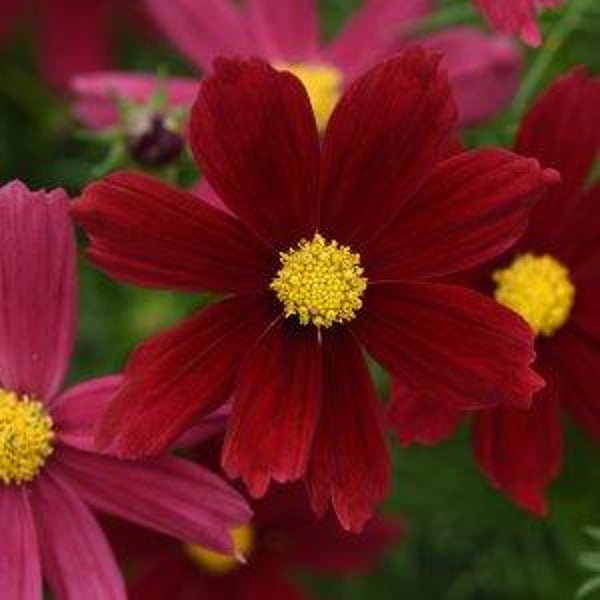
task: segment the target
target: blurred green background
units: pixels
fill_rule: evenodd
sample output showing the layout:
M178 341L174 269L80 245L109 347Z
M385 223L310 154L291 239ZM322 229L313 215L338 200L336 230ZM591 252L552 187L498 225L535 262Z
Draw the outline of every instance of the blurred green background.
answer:
M572 597L589 574L578 565L578 556L593 544L582 531L587 524L600 524L600 449L569 426L566 463L562 474L551 490L551 515L544 522L528 517L490 489L473 464L467 428L452 441L433 449L401 450L395 447L395 484L386 508L403 516L407 526L406 540L389 554L378 569L367 576L344 581L310 578L304 583L323 597L347 599L474 600L564 600ZM13 44L0 49L0 183L17 177L34 187L63 186L75 195L94 175L94 169L105 158L107 147L84 137L69 112L68 103L51 92L36 73L29 35L24 31ZM77 353L72 379L76 380L119 370L133 346L146 336L174 322L202 303L202 298L134 289L115 283L95 271L82 259L80 264L81 312ZM524 74L527 95L539 92L551 78L577 64L586 64L592 72L600 72L600 1L570 0L566 8L545 14L541 23L548 43L541 51L523 50L526 63ZM153 39L137 40L123 35L119 51L121 68L154 72L166 65L170 74L191 74L193 70L174 55L167 45ZM497 144L510 145L517 126L520 106L512 106L496 119L464 134L469 145ZM439 10L427 26L432 29L462 23L484 26L467 1L439 1ZM359 0L322 0L322 24L327 35L332 35L359 4ZM566 38L559 35L570 12L580 17Z

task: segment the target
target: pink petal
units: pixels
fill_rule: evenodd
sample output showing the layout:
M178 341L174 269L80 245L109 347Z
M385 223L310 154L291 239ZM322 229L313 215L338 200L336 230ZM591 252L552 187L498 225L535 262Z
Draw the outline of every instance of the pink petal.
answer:
M105 536L93 515L76 493L58 474L58 469L47 469L32 488L31 502L39 535L39 540L44 576L48 581L53 594L56 598L102 600L108 599L117 600L126 598L124 582Z
M202 70L210 70L213 59L217 56L246 55L251 53L251 45L247 27L234 3L230 0L160 0L145 0L146 6L154 18L156 23L173 45Z
M317 57L319 37L318 11L315 0L288 0L272 2L274 0L251 0L247 3L249 23L253 31L255 40L258 46L258 55L271 61L276 60L291 62L307 62L313 60Z
M11 487L0 484L0 530L2 534L2 546L0 550L0 587L2 598L24 600L39 600L42 596L42 579L41 575L38 542L31 508L25 487Z
M8 36L12 33L16 21L23 10L24 6L23 0L3 0L2 5L0 8L0 43L4 42Z
M220 552L228 552L232 550L229 531L232 527L248 520L250 512L243 498L219 477L205 469L185 460L169 456L156 459L134 462L103 456L63 447L56 458L61 468L61 474L79 495L100 511L112 514L188 542L202 545Z
M110 401L113 397L122 381L121 376L108 376L89 381L70 388L56 399L52 411L52 417L56 427L58 440L62 443L82 450L95 451L94 438L95 430Z
M499 36L487 35L475 29L464 27L456 27L422 38L422 43L444 54L443 65L447 68L459 110L459 124L465 127L492 116L510 102L517 88L521 64L520 56L515 47L506 39Z
M386 55L392 52L395 45L403 33L409 26L432 10L432 4L430 0L365 0L361 9L355 13L348 24L326 51L326 58L337 65L351 78L357 75Z
M0 316L0 385L18 392L31 394L43 400L50 401L62 382L69 363L76 320L75 242L67 211L68 197L63 190L30 192L22 183L15 181L0 188L0 282L0 305L2 312Z
M225 431L231 411L231 402L220 407L192 426L175 441L174 447L183 448L194 446L208 440L217 434Z
M158 90L166 92L168 106L190 108L196 96L198 89L198 80L191 78L171 77L167 79L162 79L156 76L124 72L106 71L76 76L71 82L71 90L75 96L73 111L76 117L82 121L85 125L93 129L105 128L116 124L118 120L118 100L125 100L141 104L147 103Z

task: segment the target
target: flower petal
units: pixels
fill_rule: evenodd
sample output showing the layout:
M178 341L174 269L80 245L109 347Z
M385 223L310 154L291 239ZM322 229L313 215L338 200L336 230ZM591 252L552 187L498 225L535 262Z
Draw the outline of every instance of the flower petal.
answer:
M258 60L219 60L215 62L215 74L203 81L200 93L192 111L190 134L192 148L206 178L226 205L264 239L278 250L285 250L300 239L314 234L317 223L317 183L319 163L319 141L313 113L306 91L300 81L288 72L280 72Z
M319 37L318 11L314 0L287 0L283 2L274 2L270 0L249 0L247 6L249 23L254 34L255 41L258 46L258 55L267 59L271 62L281 61L292 62L307 62L314 61L317 57Z
M551 242L561 236L569 224L572 213L576 209L586 181L600 150L600 78L592 78L582 69L576 69L557 81L535 104L523 119L516 145L517 152L537 158L543 166L553 168L561 172L561 185L556 187L534 211L530 220L530 226L526 236L528 246L546 249Z
M479 465L494 486L507 495L519 506L539 516L545 515L547 509L545 499L545 488L556 476L560 469L563 454L562 431L559 406L555 386L551 381L551 374L544 371L547 383L546 388L536 395L529 411L503 407L490 410L480 411L475 417L474 440L474 451Z
M0 188L0 220L2 227L0 234L0 305L2 312L0 319L0 385L16 392L27 393L49 402L62 383L69 364L76 319L75 241L68 215L68 197L63 190L30 192L22 183L15 181Z
M388 413L388 422L394 429L402 446L408 446L414 443L425 445L435 445L447 439L454 434L464 417L465 413L451 406L445 406L442 399L429 396L422 392L416 393L401 381L397 380L393 383L391 403Z
M71 82L71 90L75 97L73 112L88 128L100 129L116 125L119 119L118 108L119 101L124 100L140 104L146 104L158 90L164 91L169 106L190 109L197 94L199 83L197 79L191 78L180 78L170 77L166 79L151 75L113 71L102 71L77 76Z
M124 456L139 457L160 453L170 446L188 427L226 401L233 390L237 367L244 356L276 315L271 314L266 298L254 297L232 297L203 310L178 326L146 341L133 354L126 369L124 384L108 408L98 430L97 443L102 447L108 447Z
M3 598L12 598L20 600L39 600L42 596L42 580L37 536L28 496L25 488L1 485L0 490L0 529L3 539L0 554L0 587Z
M388 490L390 473L390 459L384 437L376 393L360 349L353 337L344 327L336 331L326 332L323 337L323 379L322 410L314 440L306 482L312 508L320 516L324 515L330 503L344 529L359 533L372 516L375 507Z
M264 288L276 266L271 264L276 258L234 218L202 202L195 196L142 174L121 171L87 187L81 199L74 204L71 213L75 221L85 229L90 239L89 257L98 266L115 278L141 286L189 291L252 291Z
M60 470L55 467L51 470L46 468L43 477L37 481L31 494L31 501L39 534L39 541L44 574L48 581L53 594L57 598L84 598L94 600L112 599L117 600L126 598L124 582L111 550L103 533L95 518L76 493L58 474Z
M316 328L303 328L282 318L268 329L242 363L236 384L233 408L223 449L222 461L224 469L231 478L242 476L252 496L259 497L265 493L271 478L279 482L291 481L300 478L305 472L321 403L321 350Z
M430 177L382 235L371 243L363 258L363 263L370 281L408 279L415 277L441 277L480 265L499 255L512 246L525 231L531 210L543 191L558 180L558 174L550 169L543 170L536 160L523 158L508 151L491 149L482 149L462 153L439 163Z
M59 442L82 450L95 451L94 436L96 427L122 382L122 376L106 376L73 386L57 398L52 409L52 416Z
M472 125L494 115L511 101L518 87L521 59L516 47L506 38L494 35L488 35L474 28L462 27L454 27L423 37L420 42L436 51L441 52L444 56L443 64L447 69L459 109L459 125L464 126Z
M319 227L323 234L358 249L381 231L417 191L447 149L456 115L456 110L446 76L439 68L440 57L415 46L397 57L380 64L354 83L338 104L328 124L323 145L320 193L321 218Z
M158 26L177 49L203 71L210 70L213 59L217 56L247 55L251 49L247 30L239 10L230 0L178 0L144 0L145 5Z
M422 17L426 16L433 8L431 0L364 0L360 9L355 12L346 26L325 51L327 59L342 68L350 79L360 74L370 67L393 49L402 33Z
M405 385L410 386L414 393L441 400L443 406L466 410L508 405L526 408L530 406L533 393L543 385L543 381L529 368L534 359L533 334L524 321L514 313L486 297L470 290L450 285L428 283L392 282L369 287L362 312L352 324L352 328L371 355L385 366Z
M229 553L234 549L228 531L233 527L249 520L251 512L242 496L226 483L223 479L207 470L186 460L170 456L135 462L80 451L75 449L62 447L56 457L61 470L61 475L79 495L98 510L114 515L190 543L200 544L215 551Z

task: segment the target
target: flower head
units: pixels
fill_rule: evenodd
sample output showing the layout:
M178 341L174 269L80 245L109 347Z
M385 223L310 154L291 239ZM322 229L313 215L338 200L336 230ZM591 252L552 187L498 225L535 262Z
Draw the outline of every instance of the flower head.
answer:
M100 378L60 391L70 359L75 322L75 242L68 215L68 199L64 191L32 192L17 181L0 188L0 216L3 226L0 242L0 270L3 284L0 290L0 482L0 521L3 537L3 550L0 554L0 588L5 598L42 598L42 574L57 598L84 598L93 590L98 597L125 599L124 584L109 547L91 510L109 513L218 552L233 553L229 529L248 520L249 511L243 499L214 474L185 460L166 456L135 464L94 450L93 433L101 414L122 380L117 376Z
M560 471L563 453L561 413L565 410L593 437L600 438L600 409L596 380L600 367L598 308L600 296L597 279L600 268L600 256L596 250L600 235L599 213L600 187L597 182L588 186L588 179L600 151L600 79L588 76L582 69L577 69L553 84L524 117L516 143L517 152L538 157L541 163L561 171L561 181L534 210L524 233L514 248L502 254L493 264L469 274L469 280L480 290L493 294L498 301L515 311L529 324L536 336L537 368L547 381L546 387L536 394L530 411L504 407L479 412L474 415L474 448L479 465L493 484L519 505L538 516L546 513L545 489ZM393 420L403 441L435 442L451 433L461 418L461 412L447 408L434 431L426 427L436 407L399 386L396 396L396 413Z
M555 172L542 170L536 161L498 150L473 151L446 158L457 112L437 56L417 47L374 68L351 87L335 108L321 145L308 96L299 80L260 61L219 60L214 75L204 81L193 112L190 130L193 151L206 177L231 212L225 213L189 194L135 173L118 173L90 186L73 209L74 219L87 230L91 243L89 258L113 276L145 286L225 292L228 296L177 327L142 344L128 364L125 383L109 409L99 433L99 444L113 443L126 456L144 456L160 451L199 417L233 396L233 407L223 452L223 466L230 476L242 476L254 497L263 495L271 479L282 482L305 478L314 510L322 514L331 501L344 527L358 531L388 487L389 463L376 396L364 358L365 350L392 372L465 408L502 405L527 406L540 381L527 365L533 360L531 331L518 317L482 296L458 287L432 283L429 278L472 266L503 252L521 233L535 198L557 178Z

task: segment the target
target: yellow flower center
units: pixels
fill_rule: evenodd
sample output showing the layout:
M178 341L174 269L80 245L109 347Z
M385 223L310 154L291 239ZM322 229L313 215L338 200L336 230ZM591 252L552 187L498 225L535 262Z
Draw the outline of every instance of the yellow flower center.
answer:
M319 131L324 131L330 117L340 97L343 79L340 70L330 64L308 63L282 63L275 65L278 70L290 72L301 80L308 94L316 120Z
M235 550L233 555L228 555L209 550L201 546L189 544L185 545L185 550L188 556L204 571L214 575L223 575L228 573L235 569L249 557L253 550L254 546L254 531L251 525L244 525L234 528L231 532Z
M568 269L550 255L535 256L529 252L516 258L508 268L494 271L493 278L497 285L495 293L496 300L517 313L526 320L537 335L551 336L567 321L574 303L575 289L570 279Z
M52 420L41 403L26 396L20 397L14 393L0 389L0 478L4 484L22 484L34 480L53 451L52 443L54 436Z
M306 325L311 323L319 327L329 327L334 324L352 320L362 305L362 297L367 285L367 280L363 275L364 271L360 263L360 255L352 252L348 247L341 246L335 241L328 242L317 233L311 241L302 240L297 247L280 254L281 267L270 286L284 306L286 317L297 315L301 324Z

